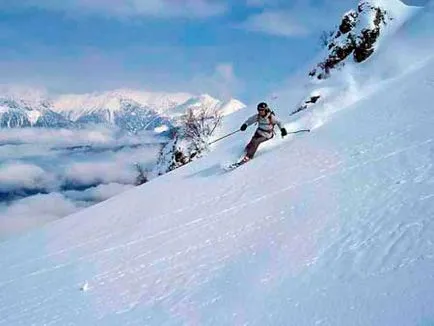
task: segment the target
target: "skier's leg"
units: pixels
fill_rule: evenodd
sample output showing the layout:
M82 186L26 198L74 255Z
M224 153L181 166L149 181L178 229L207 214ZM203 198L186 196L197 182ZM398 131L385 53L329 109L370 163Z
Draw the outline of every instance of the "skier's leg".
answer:
M257 134L255 134L252 138L248 145L247 145L245 150L246 152L246 156L248 159L252 159L254 156L260 144L268 140L268 138L262 136Z
M256 135L254 135L249 142L245 148L244 151L245 156L249 156L248 155L252 150L252 148L254 141Z

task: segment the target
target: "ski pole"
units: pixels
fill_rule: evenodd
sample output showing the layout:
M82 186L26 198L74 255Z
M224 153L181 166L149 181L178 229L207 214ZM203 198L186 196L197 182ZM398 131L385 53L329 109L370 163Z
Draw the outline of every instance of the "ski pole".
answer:
M232 135L240 131L241 130L237 130L235 131L230 133L222 137L218 138L218 139L213 141L207 144L210 145L219 141Z
M294 134L304 132L310 132L310 129L302 129L300 130L295 131L291 132L288 132L288 134Z

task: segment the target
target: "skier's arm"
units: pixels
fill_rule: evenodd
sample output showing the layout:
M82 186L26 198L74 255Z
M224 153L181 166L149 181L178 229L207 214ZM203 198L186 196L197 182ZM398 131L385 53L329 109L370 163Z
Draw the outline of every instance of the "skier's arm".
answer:
M245 121L241 127L240 130L243 131L247 129L247 127L255 123L256 121L257 123L257 116L256 114L252 116Z
M279 119L277 119L273 114L271 117L271 122L279 127L279 128L281 131L283 127L284 129L283 125Z
M252 116L247 119L244 123L245 124L248 126L249 126L257 122L258 120L257 114L256 114Z
M278 126L281 132L282 137L283 137L287 135L287 132L280 120L278 119L273 115L271 118L272 123Z

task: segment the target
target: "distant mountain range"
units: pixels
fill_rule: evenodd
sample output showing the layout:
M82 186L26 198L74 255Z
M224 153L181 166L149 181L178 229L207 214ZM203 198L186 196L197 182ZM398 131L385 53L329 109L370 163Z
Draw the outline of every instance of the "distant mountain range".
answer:
M64 95L52 97L29 91L22 92L18 91L0 91L0 128L9 128L39 127L52 128L81 128L90 124L101 124L117 126L123 130L131 132L136 132L144 130L153 130L162 126L172 126L181 115L188 109L193 109L201 107L206 107L215 109L226 115L245 107L240 101L233 99L222 101L207 95L201 95L197 96L185 93L154 93L123 89L108 92L74 95Z

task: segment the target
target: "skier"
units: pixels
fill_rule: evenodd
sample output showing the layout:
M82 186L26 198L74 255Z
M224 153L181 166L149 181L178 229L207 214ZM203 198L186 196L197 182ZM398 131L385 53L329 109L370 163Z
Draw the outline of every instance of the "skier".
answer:
M244 122L240 129L241 131L245 131L247 127L257 122L258 126L256 131L248 144L245 149L245 155L241 162L244 163L248 161L253 158L260 144L273 138L274 134L274 126L277 125L281 132L281 136L283 137L287 135L287 132L280 121L278 120L265 102L262 102L257 105L258 114L253 115Z

